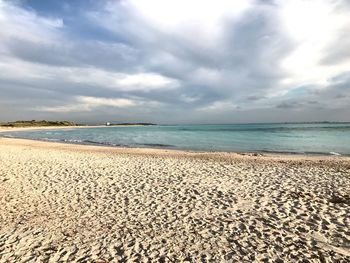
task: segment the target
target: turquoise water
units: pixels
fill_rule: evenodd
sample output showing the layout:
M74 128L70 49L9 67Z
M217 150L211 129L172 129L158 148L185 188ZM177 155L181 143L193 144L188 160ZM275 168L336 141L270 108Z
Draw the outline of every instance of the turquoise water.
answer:
M168 148L173 149L219 151L256 152L273 152L282 153L350 155L350 123L330 123L304 124L245 124L223 125L175 125L169 126L165 125L149 126L119 126L96 128L53 130L28 131L14 132L6 132L1 136L16 137L41 140L83 144L89 144L134 147Z

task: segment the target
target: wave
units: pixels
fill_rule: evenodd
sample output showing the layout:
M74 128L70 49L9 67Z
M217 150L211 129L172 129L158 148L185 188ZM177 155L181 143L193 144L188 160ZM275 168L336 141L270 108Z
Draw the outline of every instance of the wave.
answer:
M319 156L329 155L342 156L342 154L335 152L331 152L313 151L306 151L302 152L294 151L283 151L265 150L258 150L253 152L260 153L264 153L279 154L283 154L300 155L321 155ZM347 156L346 154L345 156Z
M335 127L325 126L323 127L265 127L243 128L216 128L218 129L213 128L209 129L193 128L181 128L177 130L182 131L190 131L195 132L199 131L204 132L261 132L265 131L270 132L278 132L299 131L331 131L329 130L336 131L350 131L350 126L339 126Z
M67 143L82 144L88 144L99 145L116 146L120 146L120 145L112 143L106 142L95 141L91 140L75 139L62 139L59 141Z
M63 139L62 141L66 142L75 143L82 143L83 141L84 140L76 139Z
M145 143L127 144L119 144L107 142L103 142L90 140L69 140L69 142L71 142L87 144L102 145L120 147L132 147L137 145L139 146L158 147L174 147L176 146L168 144L152 143Z
M45 141L54 142L61 142L61 140L60 139L50 138L42 138L41 140Z
M108 142L104 142L89 140L82 140L82 143L85 144L103 145L104 146L125 146L121 144L112 143Z
M176 147L173 145L168 144L152 143L144 143L142 144L136 144L139 145L154 147Z

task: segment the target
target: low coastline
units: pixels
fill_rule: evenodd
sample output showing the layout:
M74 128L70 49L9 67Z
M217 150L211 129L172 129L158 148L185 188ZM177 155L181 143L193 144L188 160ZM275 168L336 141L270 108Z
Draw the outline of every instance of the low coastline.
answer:
M71 129L90 128L95 128L108 127L110 126L100 125L78 125L76 126L42 126L24 127L0 127L0 133L3 132L9 132L13 131L14 132L21 131L40 130L52 130L67 129Z
M125 127L132 126L130 127L141 126L154 126L157 124L112 124L108 125L77 125L71 126L65 125L67 126L37 126L17 127L12 127L0 126L0 133L3 132L9 132L13 131L15 132L20 131L41 130L54 130L69 129L73 129L94 128L98 128L119 127Z
M66 144L19 139L0 138L0 251L0 262L32 260L42 262L48 261L113 262L132 260L136 261L229 262L276 260L296 261L302 259L332 261L348 261L350 257L350 228L348 219L350 179L350 158L346 157L269 155L257 156L247 154L212 152L198 152L137 148L125 148Z

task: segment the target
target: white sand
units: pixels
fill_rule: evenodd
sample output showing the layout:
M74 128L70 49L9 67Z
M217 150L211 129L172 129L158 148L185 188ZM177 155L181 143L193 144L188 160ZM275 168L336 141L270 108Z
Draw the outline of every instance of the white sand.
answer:
M110 127L114 127L112 126L108 126L100 125L90 126L86 125L88 126L44 126L20 127L8 127L0 126L0 133L3 132L21 131L32 130L49 130L66 129L70 129L87 128L91 128Z
M350 262L350 159L343 157L256 156L222 153L195 153L163 150L114 148L72 145L4 138L0 138L0 262L191 262L248 262L269 260L273 262L302 262Z

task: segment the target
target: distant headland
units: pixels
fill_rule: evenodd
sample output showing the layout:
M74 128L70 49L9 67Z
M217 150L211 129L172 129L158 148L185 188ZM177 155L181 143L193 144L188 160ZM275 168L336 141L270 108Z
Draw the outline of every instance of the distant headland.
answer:
M73 122L69 121L57 121L37 120L17 120L19 121L5 122L0 122L0 127L16 128L37 127L51 127L77 126L91 126L91 125L83 124L77 124ZM93 126L149 126L156 125L158 124L142 122L134 123L113 123L107 122L107 123L96 125L92 125Z
M0 123L0 127L11 127L15 128L26 127L39 127L58 126L77 126L74 122L68 121L56 121L36 120L32 120L28 121L24 120L21 120L17 121L3 123Z

